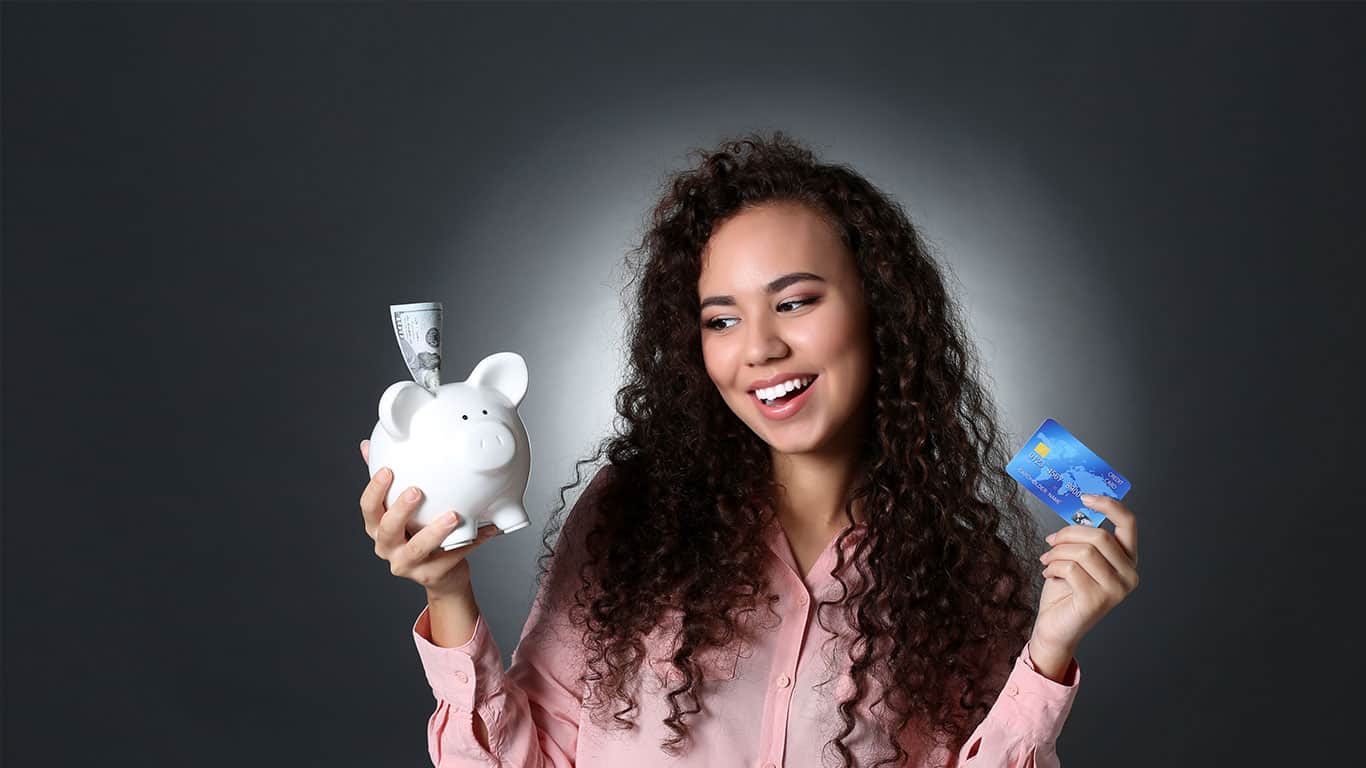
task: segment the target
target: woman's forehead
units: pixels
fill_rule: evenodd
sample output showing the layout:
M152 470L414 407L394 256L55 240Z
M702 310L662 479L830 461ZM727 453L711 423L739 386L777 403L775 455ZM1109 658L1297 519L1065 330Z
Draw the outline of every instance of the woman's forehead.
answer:
M824 219L803 206L787 205L765 207L744 212L728 220L715 231L703 251L699 279L699 294L720 290L728 292L763 292L766 285L777 277L794 272L809 272L829 278L851 265L841 242Z

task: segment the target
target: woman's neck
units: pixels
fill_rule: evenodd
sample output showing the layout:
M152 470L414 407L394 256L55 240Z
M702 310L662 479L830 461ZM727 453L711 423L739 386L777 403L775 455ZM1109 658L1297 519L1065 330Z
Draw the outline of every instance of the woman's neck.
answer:
M779 519L790 531L794 528L811 531L840 531L848 524L844 504L850 490L860 478L862 471L858 457L851 453L842 455L802 454L775 454L773 456L773 474ZM853 513L855 522L863 522L860 502L854 504Z

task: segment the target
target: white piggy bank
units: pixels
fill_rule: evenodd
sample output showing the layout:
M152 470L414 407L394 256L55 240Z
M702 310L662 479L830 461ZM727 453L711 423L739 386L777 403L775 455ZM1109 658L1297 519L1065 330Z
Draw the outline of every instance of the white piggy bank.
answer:
M503 351L481 360L465 381L439 385L436 396L411 380L394 383L382 394L378 409L379 420L371 435L367 458L371 477L383 466L395 473L385 503L390 508L409 487L416 486L424 495L406 527L413 534L449 510L456 511L462 522L442 541L441 548L446 551L474 541L479 526L494 524L505 534L530 525L523 498L528 482L531 456L528 438L517 409L527 390L529 372L521 355Z

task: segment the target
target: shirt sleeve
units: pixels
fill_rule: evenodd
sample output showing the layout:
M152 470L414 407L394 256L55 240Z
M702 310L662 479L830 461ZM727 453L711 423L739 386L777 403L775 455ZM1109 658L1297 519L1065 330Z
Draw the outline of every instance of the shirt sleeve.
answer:
M1026 643L1018 656L999 696L987 715L964 745L958 756L957 765L963 768L1061 768L1056 743L1072 706L1081 678L1079 665L1074 657L1062 684L1047 677L1035 668Z
M589 527L587 512L606 470L598 472L565 521L548 571L533 602L510 666L504 670L500 651L481 614L471 639L459 647L441 648L431 642L429 609L425 607L413 626L413 638L437 705L426 726L429 754L435 768L464 768L468 766L503 766L511 768L567 768L575 764L582 700L583 651L580 631L574 628L568 618L583 558L584 535ZM473 715L476 711L486 726L490 749L483 748L474 732Z

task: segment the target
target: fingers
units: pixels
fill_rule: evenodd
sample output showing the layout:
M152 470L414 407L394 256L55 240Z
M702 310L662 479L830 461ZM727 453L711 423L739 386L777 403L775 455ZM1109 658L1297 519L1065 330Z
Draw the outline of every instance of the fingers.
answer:
M448 551L441 550L441 544L461 522L460 516L452 511L437 518L411 537L407 535L408 522L422 502L423 497L419 488L407 488L390 507L386 503L394 474L385 466L374 474L362 493L359 504L364 519L366 532L374 540L376 556L389 562L391 573L430 586L448 578L453 569L480 545L502 532L494 525L480 526L473 541ZM362 440L358 446L363 458L369 466L369 440Z
M440 545L445 539L460 523L460 516L453 511L448 511L431 522L415 535L405 544L403 556L407 559L419 562L431 556L443 554Z
M444 554L459 553L466 555L488 540L502 533L495 525L486 525L478 527L475 539L445 552ZM429 549L436 550L438 555L443 553L439 548L441 543L450 532L462 522L462 518L456 513L452 512L455 516L455 521L447 526L443 532L437 534L435 541L431 544Z
M396 575L401 575L425 586L430 586L443 580L450 571L480 546L502 532L494 525L480 527L473 541L445 552L440 548L442 542L462 520L456 513L454 523L444 523L445 516L434 521L413 537L391 564L391 571Z
M1095 562L1087 567L1098 580L1110 573L1126 591L1132 591L1138 584L1138 573L1135 565L1113 534L1102 529L1083 526L1068 526L1046 538L1053 546L1041 559L1047 563L1049 559L1068 558L1084 564Z
M1082 565L1075 561L1059 559L1050 562L1043 572L1046 577L1063 579L1072 589L1072 601L1086 614L1091 615L1104 607L1104 602L1110 599L1103 588Z
M459 515L449 510L425 526L386 558L390 561L392 573L424 584L450 568L452 562L463 557L463 547L444 554L440 547L442 542L460 522ZM438 560L447 562L441 568L433 568L430 564ZM462 553L453 557L443 557L456 552Z
M479 528L474 541L447 551L441 550L441 544L462 521L461 516L452 510L442 515L412 537L405 546L405 557L418 561L430 557L438 558L443 556L458 553L461 557L469 553L476 546L489 538L486 534L488 526Z
M1087 506L1105 515L1115 526L1114 535L1132 563L1136 566L1138 557L1138 527L1135 515L1117 499L1101 494L1082 494L1082 501Z
M1045 573L1069 572L1081 569L1098 590L1118 604L1132 589L1131 582L1136 585L1137 577L1136 572L1126 567L1127 573L1121 573L1097 547L1089 543L1064 543L1056 546L1039 558L1053 570L1046 568Z
M392 472L386 467L379 470L372 478L363 491L359 504L363 517L367 534L374 538L382 517L385 512L385 502L389 486L392 481Z
M385 559L390 559L390 553L406 544L407 540L405 535L407 522L421 502L422 496L421 491L415 487L408 487L398 498L388 510L384 512L374 533L376 553Z

